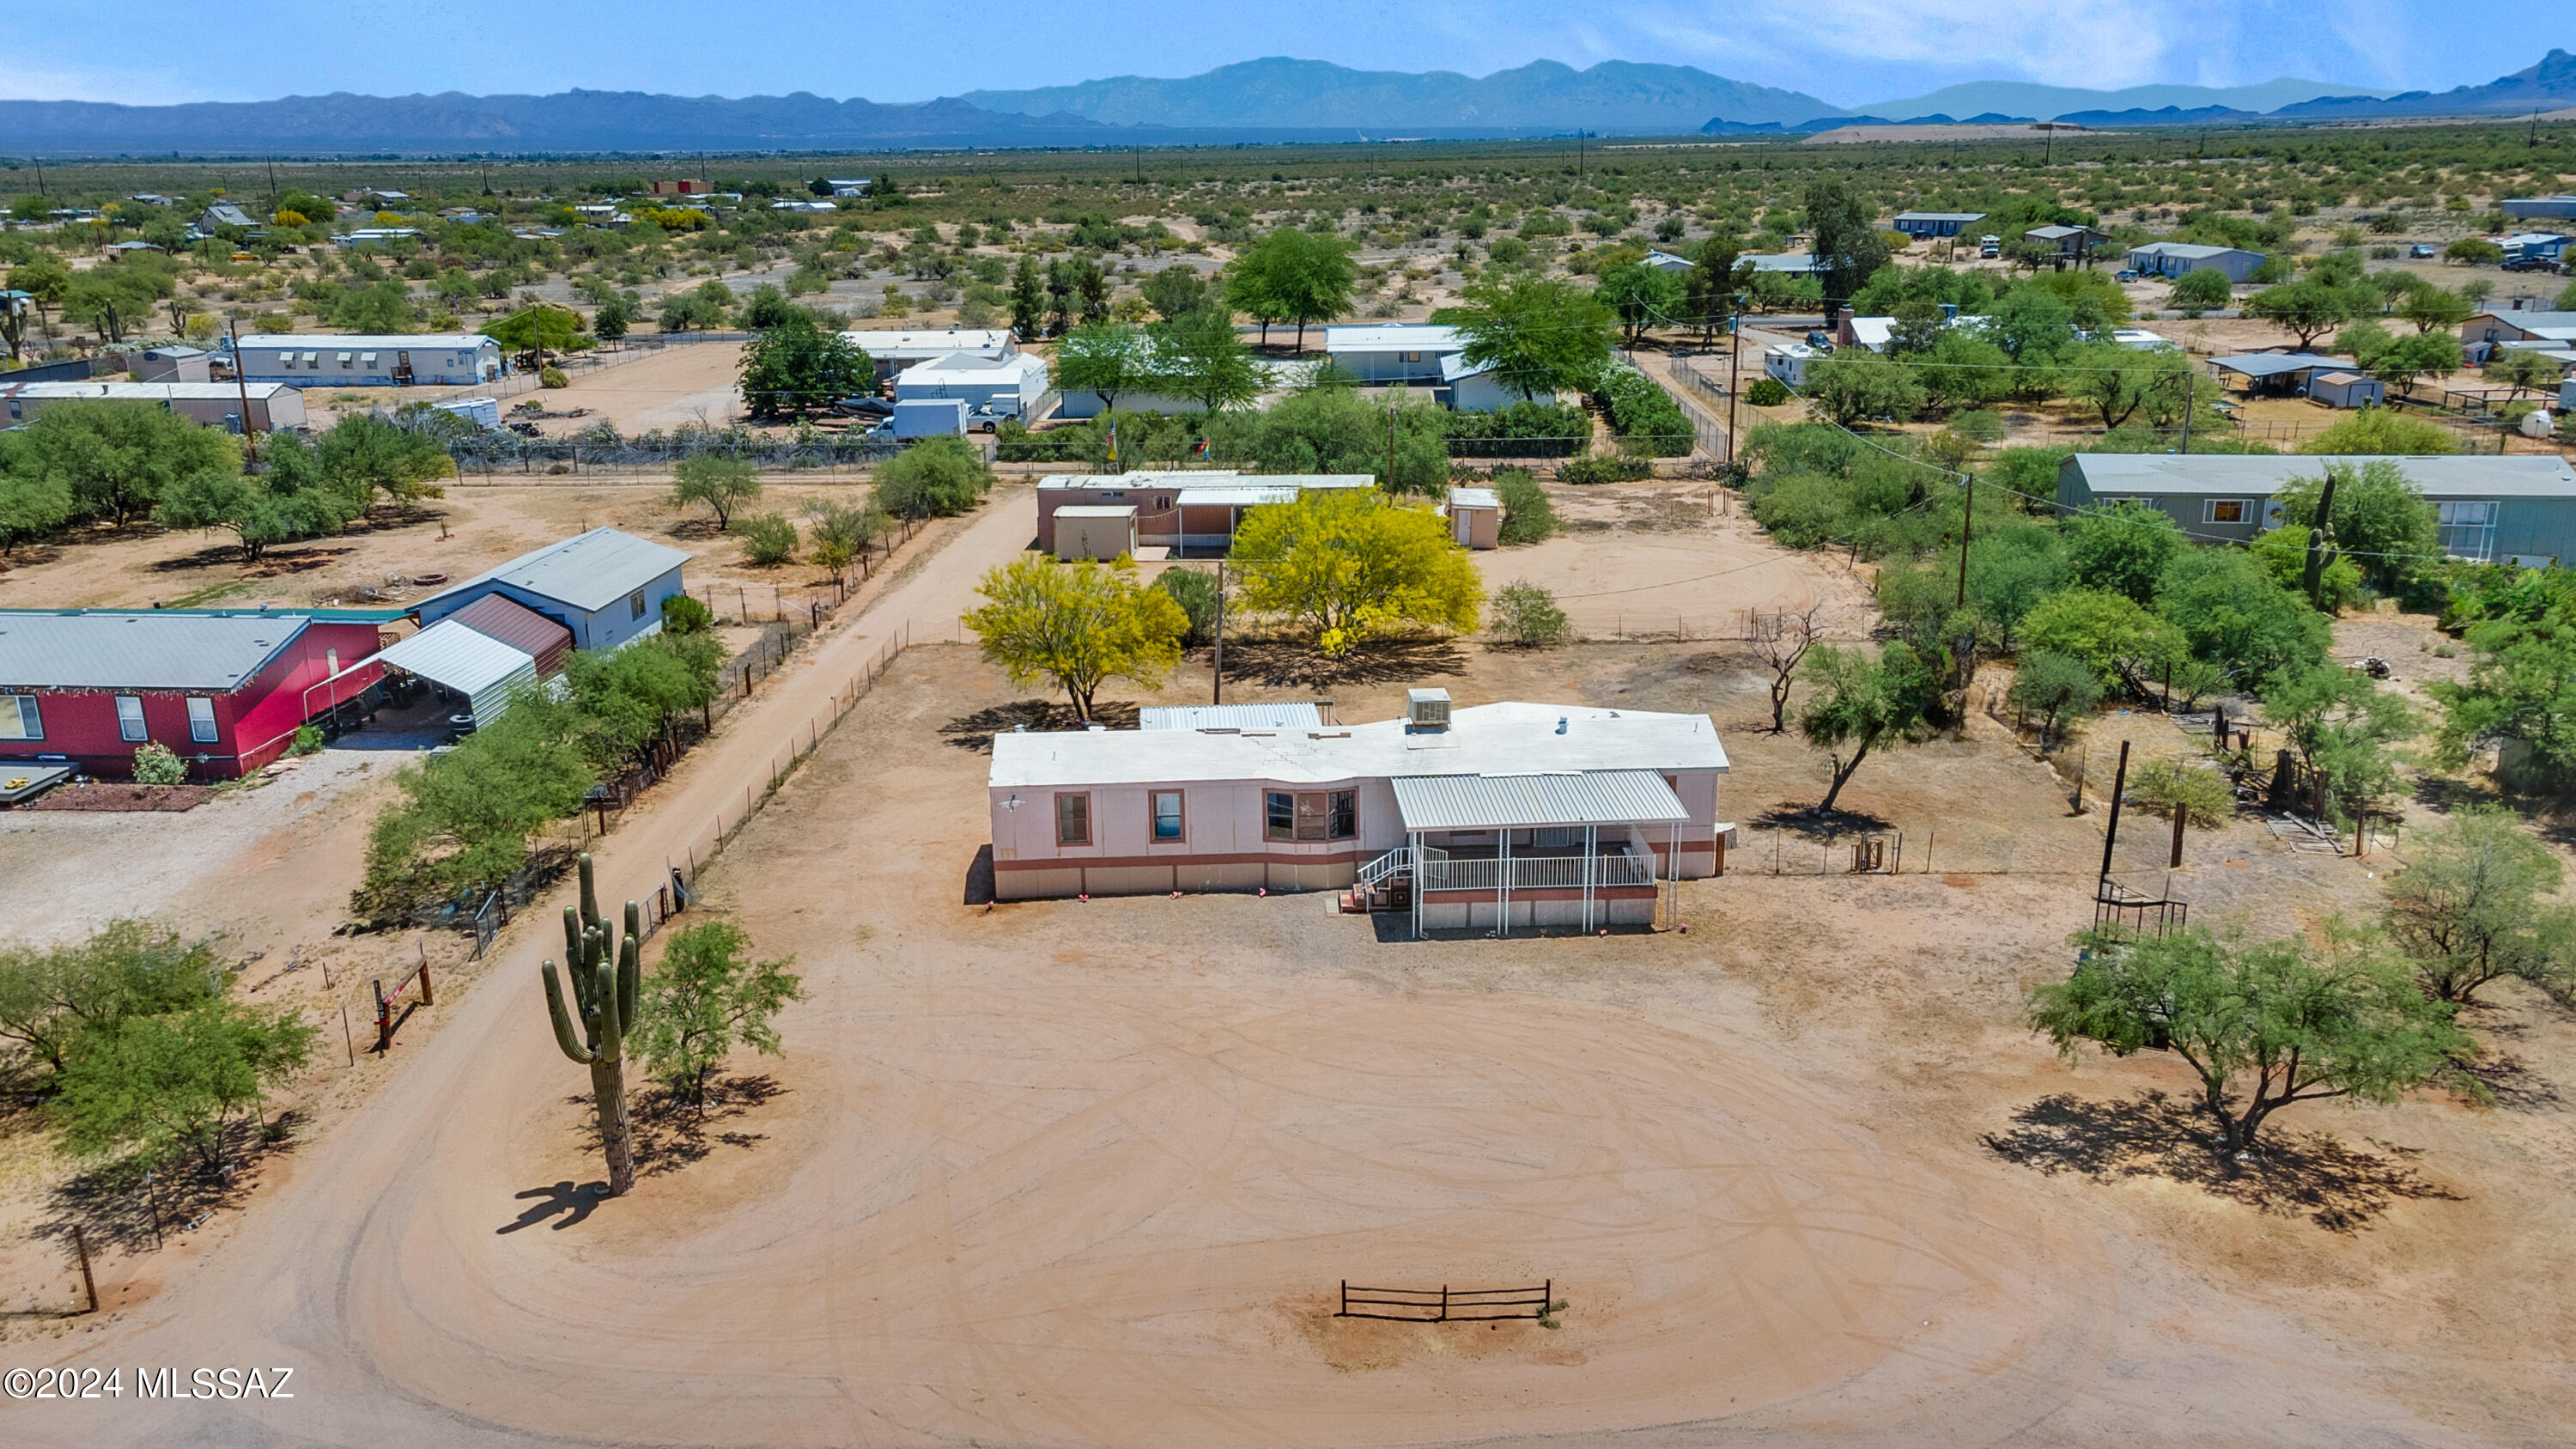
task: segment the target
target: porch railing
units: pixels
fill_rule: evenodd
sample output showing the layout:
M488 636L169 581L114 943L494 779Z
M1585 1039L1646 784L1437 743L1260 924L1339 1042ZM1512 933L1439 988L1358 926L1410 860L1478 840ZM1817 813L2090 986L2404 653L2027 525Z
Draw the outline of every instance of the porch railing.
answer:
M1512 890L1582 887L1585 883L1586 856L1528 856L1511 859L1426 859L1418 875L1418 888L1430 891L1451 890L1494 891L1508 886ZM1651 885L1657 876L1652 858L1631 851L1592 857L1594 871L1591 882L1596 888Z

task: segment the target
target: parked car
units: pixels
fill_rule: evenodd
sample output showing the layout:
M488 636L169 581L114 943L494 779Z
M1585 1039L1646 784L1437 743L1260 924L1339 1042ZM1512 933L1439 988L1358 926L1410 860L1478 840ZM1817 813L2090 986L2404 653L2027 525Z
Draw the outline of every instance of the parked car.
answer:
M1996 258L2000 256L2001 236L1993 234L1985 234L1980 237L1980 249L1979 254L1981 258Z
M2430 244L2424 243L2419 243L2411 246L2409 256L2416 258L2432 258L2437 255L2436 248Z
M2537 272L2556 273L2559 264L2549 258L2526 256L2509 259L2502 263L2502 270L2509 272Z
M2142 273L2133 268L2120 270L2116 275L2115 280L2124 283L2136 282L2142 280Z
M874 396L852 396L840 400L836 405L836 410L847 415L881 418L891 417L893 412L893 402Z

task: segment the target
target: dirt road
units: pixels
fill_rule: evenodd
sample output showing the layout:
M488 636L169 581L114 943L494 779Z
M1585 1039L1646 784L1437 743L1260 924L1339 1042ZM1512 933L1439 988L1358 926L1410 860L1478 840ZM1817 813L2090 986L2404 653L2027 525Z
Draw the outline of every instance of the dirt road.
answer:
M447 1330L429 1334L403 1296L450 1279L442 1269L420 1278L441 1244L482 1248L501 1205L455 1168L489 1159L492 1137L512 1113L559 1097L563 1065L547 1031L535 965L562 950L547 911L528 912L506 937L495 969L471 988L443 995L439 1011L450 1018L381 1097L287 1169L288 1183L232 1229L239 1235L166 1293L77 1340L82 1362L296 1364L308 1392L261 1408L122 1404L110 1423L93 1414L10 1404L7 1436L18 1443L162 1443L213 1433L213 1443L282 1442L320 1433L320 1442L444 1445L525 1442L513 1434L480 1434L467 1411L431 1405L396 1392L385 1376L391 1360L428 1351ZM807 651L690 760L653 808L636 811L597 853L602 894L612 901L651 893L673 862L704 854L716 830L734 828L771 773L884 646L911 624L917 637L948 630L983 570L1027 545L1032 515L1024 492L1003 489L939 549L887 578L874 601ZM574 1302L535 1306L537 1323L588 1321L591 1315ZM507 1316L516 1291L499 1298L467 1297L469 1312ZM488 1102L501 1084L500 1120L459 1109L466 1099Z

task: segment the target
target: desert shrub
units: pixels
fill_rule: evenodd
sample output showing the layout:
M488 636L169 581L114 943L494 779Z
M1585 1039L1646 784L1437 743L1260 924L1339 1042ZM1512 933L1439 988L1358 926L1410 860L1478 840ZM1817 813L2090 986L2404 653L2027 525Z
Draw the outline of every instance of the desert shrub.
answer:
M1783 405L1789 401L1791 395L1788 387L1777 378L1765 376L1754 381L1745 393L1745 400L1752 405L1762 407L1774 407Z
M777 566L793 560L799 541L799 533L794 523L779 513L767 513L744 518L734 532L744 545L746 556L752 563L763 566Z
M709 605L686 594L676 594L666 598L662 605L662 619L665 632L683 636L704 631L712 626L714 615Z
M187 771L186 763L162 743L154 741L139 746L134 754L133 777L138 784L166 786L185 783Z
M1780 543L1791 548L1811 548L1843 533L1846 519L1845 497L1839 480L1817 475L1792 476L1758 490L1753 501L1754 518Z
M322 749L326 743L324 731L318 726L304 723L295 730L289 753L300 756L315 753Z
M1617 454L1585 454L1567 460L1559 466L1558 478L1567 484L1586 485L1608 482L1637 480L1652 476L1652 465L1644 459Z
M891 516L914 518L960 515L978 504L992 485L993 474L977 450L962 437L936 437L920 440L877 470L875 492L877 505Z
M561 368L550 365L540 368L539 381L542 389L561 389L570 387L569 377Z
M2130 775L2126 793L2130 803L2161 816L2168 816L2178 804L2184 809L2188 824L2198 828L2212 828L2225 822L2233 811L2234 797L2229 783L2214 770L2167 759L2151 759L2140 764Z
M1568 619L1550 590L1522 579L1500 589L1491 601L1490 632L1498 642L1527 646L1561 643L1573 636Z
M1556 532L1558 521L1546 492L1527 469L1508 468L1496 470L1492 481L1502 507L1498 538L1501 543L1511 545L1541 542Z
M1214 575L1194 569L1176 567L1168 569L1156 578L1154 586L1170 596L1189 618L1189 628L1183 640L1186 647L1203 647L1214 642L1220 614L1220 589Z
M2061 725L2073 717L2089 714L2100 700L2100 682L2093 667L2083 660L2054 650L2032 650L2020 657L2006 701L2016 709L2042 717L2044 739L2058 735Z

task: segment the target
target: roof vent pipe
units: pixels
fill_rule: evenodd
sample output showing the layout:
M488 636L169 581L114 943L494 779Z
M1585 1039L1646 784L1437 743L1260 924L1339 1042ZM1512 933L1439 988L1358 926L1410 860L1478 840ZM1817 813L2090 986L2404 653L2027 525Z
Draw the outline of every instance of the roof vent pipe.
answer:
M1568 728L1568 717L1561 715L1556 725L1555 733L1559 735L1566 735Z

